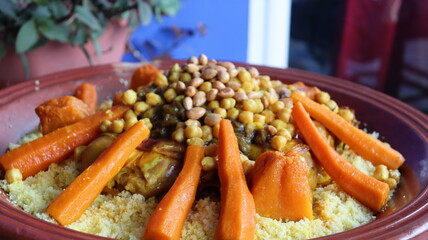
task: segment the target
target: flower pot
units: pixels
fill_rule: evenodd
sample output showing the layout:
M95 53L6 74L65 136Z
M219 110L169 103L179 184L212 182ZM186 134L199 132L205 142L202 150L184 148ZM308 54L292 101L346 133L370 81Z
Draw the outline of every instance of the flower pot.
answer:
M30 74L29 78L26 77L23 65L19 56L16 52L10 49L4 58L0 62L0 72L2 73L0 77L0 89L19 83L31 78L36 78L47 74L80 67L89 66L90 64L83 51L79 46L73 46L69 44L57 42L48 42L48 43L26 54L30 68ZM92 42L88 42L85 47L96 65L116 62L120 61L124 53L129 32L128 28L123 24L117 21L112 21L106 28L99 40L102 52L102 58L98 58L94 46Z

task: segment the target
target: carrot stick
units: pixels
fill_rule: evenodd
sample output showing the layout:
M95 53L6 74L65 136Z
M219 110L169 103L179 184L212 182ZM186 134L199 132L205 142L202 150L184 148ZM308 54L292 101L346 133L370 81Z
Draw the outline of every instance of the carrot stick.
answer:
M253 196L257 213L262 216L280 220L288 220L297 221L304 218L313 219L312 200L312 191L310 187L308 178L309 172L308 164L300 159L300 154L295 151L289 151L284 155L279 152L265 152L257 158L253 171L251 192Z
M220 127L218 141L218 171L221 187L221 208L219 220L216 231L215 239L253 239L255 232L255 207L253 198L248 188L240 158L240 154L236 136L229 120L222 119L220 123Z
M321 164L334 181L346 192L366 206L376 211L380 211L387 202L388 196L390 190L388 184L382 182L361 172L357 169L348 161L344 159L329 145L318 131L303 106L300 102L296 102L293 108L292 115L299 131Z
M131 81L129 88L134 90L137 91L137 88L141 86L145 86L150 84L157 76L157 75L162 73L163 72L152 65L148 64L150 65L145 65L140 67L136 69L132 76Z
M126 162L131 152L145 139L149 137L149 130L142 121L139 121L122 134L98 157L96 161L77 177L47 208L46 212L62 225L68 225L77 220L92 203L101 192L104 187L108 182L112 178L117 174Z
M382 164L392 169L396 169L402 165L405 160L401 154L386 144L375 138L369 135L365 132L353 126L344 119L330 110L304 96L301 93L295 92L290 97L296 102L300 102L313 118L320 122L332 132L342 141L348 145L357 154L376 165Z
M46 170L51 163L57 163L64 159L73 152L76 147L88 144L90 142L97 137L101 131L100 128L101 123L105 120L113 120L121 117L129 108L121 105L112 108L104 112L100 112L85 118L75 123L58 129L33 141L23 145L18 148L12 150L0 157L0 163L5 170L16 168L20 170L24 178L34 175L40 171Z
M96 112L97 104L98 106L97 99L97 92L95 86L91 84L87 83L83 83L83 84L76 88L74 95L76 97L80 99L88 105L91 114Z
M204 155L204 147L196 145L192 145L187 148L185 157L184 166L175 182L168 192L157 206L150 218L146 227L144 235L144 239L152 239L165 240L180 239L182 229L195 198L202 167L201 162Z

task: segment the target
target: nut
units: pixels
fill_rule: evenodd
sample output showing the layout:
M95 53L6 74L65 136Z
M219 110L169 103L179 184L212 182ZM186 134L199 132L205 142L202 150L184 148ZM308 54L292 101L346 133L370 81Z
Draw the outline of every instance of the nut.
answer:
M249 98L247 96L244 92L236 92L234 96L234 97L237 102L241 102Z
M266 129L265 127L266 131L267 131L272 135L274 135L278 132L276 128L274 126L270 125L268 125L267 127L266 125Z
M229 69L228 72L231 78L232 77L233 78L237 76L239 72L237 69L233 68L234 69Z
M194 87L197 88L205 81L201 78L197 77L195 78L194 78L190 81L189 85Z
M235 69L235 65L231 62L220 62L219 65L224 67L228 69L228 70Z
M229 81L227 84L227 86L231 88L236 91L241 87L241 83L236 81Z
M263 93L262 92L252 91L253 92L249 92L247 95L249 99L260 99L263 95Z
M192 109L193 105L193 102L191 98L189 97L185 97L183 100L183 105L186 110L188 110Z
M199 121L191 119L188 119L187 121L186 119L185 126L196 126L200 127L201 125L201 123Z
M214 89L216 88L212 89L208 92L206 97L208 101L212 101L216 99L218 93L218 89Z
M217 75L218 80L223 83L227 83L228 82L230 78L229 74L225 71L219 71Z
M259 74L258 70L254 67L252 67L248 69L248 71L254 79L256 77L260 75Z
M263 105L265 109L269 107L269 102L266 96L263 96L261 99Z
M186 65L184 69L189 73L194 73L199 71L199 68L196 64L190 63Z
M186 117L190 119L198 120L200 118L206 113L206 109L202 107L196 107L191 109L186 112Z
M178 81L180 82L177 82L176 91L178 93L184 92L184 91L186 88L185 82L184 84L182 81Z
M205 54L201 54L199 58L199 64L202 65L206 65L208 61L208 59L206 55Z
M199 107L199 106L203 105L206 101L206 93L202 91L199 91L194 95L193 100L194 105Z
M189 86L185 91L185 95L189 97L193 97L196 93L197 92L195 87L191 86Z
M223 83L219 81L215 81L213 84L213 87L219 90L224 89L226 87Z
M202 74L201 75L202 78L206 80L214 79L213 78L217 76L218 71L213 69L208 68L208 69L203 70Z
M188 60L187 62L190 64L198 64L198 62L199 62L197 57L193 56L191 56Z
M205 118L204 121L205 124L209 126L213 126L218 123L220 122L221 118L220 114L212 113L208 113Z
M234 96L235 94L234 90L228 87L225 88L220 90L219 91L218 96L220 96L222 98L230 98Z

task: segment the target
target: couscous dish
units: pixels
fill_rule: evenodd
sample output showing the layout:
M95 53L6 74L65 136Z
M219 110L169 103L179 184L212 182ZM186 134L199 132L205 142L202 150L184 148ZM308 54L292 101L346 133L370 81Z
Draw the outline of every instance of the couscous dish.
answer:
M81 85L73 95L47 101L35 109L40 119L40 126L17 143L11 143L8 152L0 157L0 163L5 173L0 186L8 195L10 201L27 212L41 219L83 232L118 239L305 239L328 235L352 229L375 219L375 214L384 208L400 180L399 167L405 159L387 144L377 139L378 133L368 134L358 128L359 122L351 106L341 106L325 91L300 83L286 84L259 73L257 69L237 67L233 63L213 60L201 55L163 71L148 65L138 68L132 77L129 89L113 96L111 100L98 105L95 87L89 84Z

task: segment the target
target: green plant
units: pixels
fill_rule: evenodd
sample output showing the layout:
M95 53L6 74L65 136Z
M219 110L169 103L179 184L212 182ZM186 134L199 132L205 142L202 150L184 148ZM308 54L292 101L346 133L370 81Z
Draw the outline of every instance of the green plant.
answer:
M84 45L90 41L92 41L95 47L98 58L102 56L101 46L98 40L111 20L116 19L127 23L129 27L134 28L139 24L148 25L154 15L160 21L163 15L173 16L179 10L179 0L67 0L63 1L59 0L0 0L0 60L5 56L8 48L13 48L20 57L28 77L30 69L26 53L43 45L49 41L55 41L72 44L81 48L90 63L93 64L93 60Z

